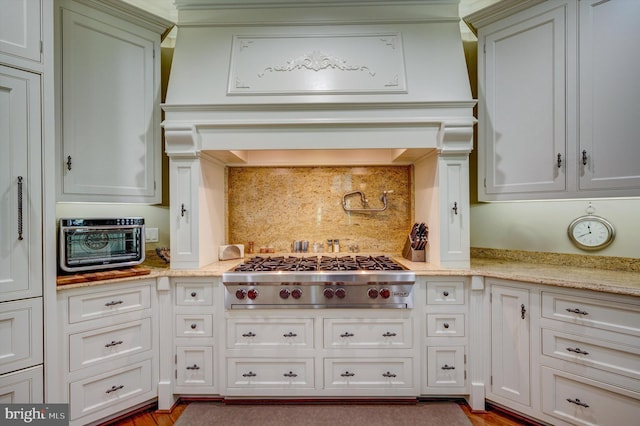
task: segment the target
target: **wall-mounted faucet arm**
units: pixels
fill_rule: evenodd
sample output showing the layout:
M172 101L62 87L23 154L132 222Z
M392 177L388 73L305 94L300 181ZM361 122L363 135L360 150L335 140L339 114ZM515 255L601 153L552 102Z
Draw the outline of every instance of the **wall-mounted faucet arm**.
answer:
M380 212L386 210L388 206L387 199L387 194L392 193L392 189L387 191L383 191L379 199L383 204L383 208L369 208L368 204L368 200L365 195L363 191L354 191L343 194L342 203L343 209L348 212L363 212L367 213ZM359 194L361 199L362 208L353 208L347 207L347 197Z

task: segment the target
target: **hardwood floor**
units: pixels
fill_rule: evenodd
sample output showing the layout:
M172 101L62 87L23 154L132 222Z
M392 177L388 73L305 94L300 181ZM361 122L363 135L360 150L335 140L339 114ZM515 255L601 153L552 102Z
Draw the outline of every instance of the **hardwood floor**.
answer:
M103 426L172 426L177 420L187 406L189 402L179 401L170 413L162 412L156 412L154 408L150 408L134 414L128 417L107 423ZM461 408L465 413L473 426L513 426L530 425L534 424L507 415L498 410L490 409L485 413L472 413L469 408L465 403L460 403Z

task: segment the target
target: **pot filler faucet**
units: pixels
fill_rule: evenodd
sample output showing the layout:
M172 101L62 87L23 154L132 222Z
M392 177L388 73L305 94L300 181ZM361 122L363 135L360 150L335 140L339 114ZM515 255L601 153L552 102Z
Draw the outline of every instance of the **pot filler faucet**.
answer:
M342 205L344 210L350 212L380 212L386 210L388 206L387 201L387 194L393 193L393 190L388 190L383 192L379 198L383 204L383 208L369 208L368 200L365 195L363 191L355 191L349 192L343 195L342 200ZM359 194L361 199L362 208L349 208L346 201L347 197Z

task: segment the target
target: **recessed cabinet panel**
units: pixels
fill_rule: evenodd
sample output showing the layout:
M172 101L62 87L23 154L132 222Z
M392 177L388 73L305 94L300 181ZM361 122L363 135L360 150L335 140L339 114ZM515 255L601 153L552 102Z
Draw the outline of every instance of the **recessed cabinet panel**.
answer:
M43 368L41 364L40 366L32 367L27 369L5 374L0 376L0 404L37 403L43 403Z
M70 358L69 369L71 371L92 366L116 358L124 357L151 350L151 320L147 318L142 320L110 327L69 335L69 354Z
M640 73L640 56L629 53L637 49L637 42L640 38L640 29L636 19L640 14L640 1L623 1L580 0L579 5L579 50L580 88L579 98L580 146L578 157L579 164L580 190L615 189L635 188L635 193L629 195L639 195L640 185L640 144L638 140L638 127L640 88L636 78Z
M465 367L464 346L456 346L454 347L429 347L427 351L427 375L428 387L461 387L465 385Z
M328 349L369 348L412 348L412 323L410 319L400 319L396 320L386 319L381 320L377 319L355 320L345 319L324 319L324 347Z
M330 359L324 359L325 389L360 388L370 389L391 388L413 388L412 358L401 358L387 359L383 358L369 359Z
M2 13L0 19L0 62L12 63L18 60L17 64L22 65L21 59L27 60L27 63L37 63L41 62L41 50L40 43L42 39L41 32L41 0L13 0L2 2Z
M213 356L213 348L209 346L204 346L200 347L177 347L177 361L176 365L177 371L176 385L180 386L204 386L209 387L213 386L213 367L214 363Z
M155 43L159 43L159 35L143 30L128 22L94 12L90 16L63 7L61 36L62 62L62 101L61 162L59 166L62 176L61 201L131 202L159 202L160 157L159 120L157 101L158 77L156 71Z
M43 359L42 298L34 298L19 301L5 302L1 305L0 317L0 370L1 374L42 363Z
M313 330L314 320L311 318L264 318L259 320L253 319L227 319L227 347L235 349L283 348L296 349L310 349L314 347L314 335Z
M484 62L483 74L484 102L480 103L482 111L480 158L485 175L479 183L483 186L480 193L497 194L538 191L557 191L565 189L566 150L565 61L565 12L562 6L530 18L526 16L514 16L495 26L488 28L482 41Z
M288 389L312 389L315 387L314 383L314 359L286 359L232 358L227 360L227 386L230 388L266 388L287 390Z
M625 425L637 423L637 416L640 411L640 394L631 392L599 382L546 367L542 367L542 386L544 390L542 394L542 409L545 413L574 425L593 425L612 426Z

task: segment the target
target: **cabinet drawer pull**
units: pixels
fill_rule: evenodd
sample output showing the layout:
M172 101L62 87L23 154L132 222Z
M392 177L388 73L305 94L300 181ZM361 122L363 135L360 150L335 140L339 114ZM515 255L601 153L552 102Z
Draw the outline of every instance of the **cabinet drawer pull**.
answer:
M348 332L346 332L340 335L340 337L344 338L349 337L353 337L354 335L355 334Z
M562 155L563 154L559 153L557 155L557 168L561 168L562 162Z
M585 150L583 150L582 153L582 162L583 166L586 166L588 161L587 151Z
M451 326L447 323L443 323L443 327L446 329L447 329Z
M106 394L110 394L111 393L119 390L125 387L124 386L124 385L115 386L115 385L109 389L105 391Z
M105 344L106 349L107 348L119 345L123 343L123 341L119 340L121 341L112 341L109 343Z
M257 376L256 373L254 373L250 371L251 372L245 373L241 376L246 377L255 377Z
M447 297L449 296L449 292L447 291L443 291L443 296Z
M393 332L386 332L381 336L386 337L393 337L397 336L397 334Z
M589 406L589 405L585 403L580 401L580 399L573 399L567 398L566 400L570 403L583 407L588 408Z
M197 324L194 323L190 325L190 328L194 330L197 328Z
M525 319L526 312L526 308L524 304L521 304L521 319Z
M284 373L284 377L288 377L293 378L298 376L297 374L292 372L291 370L290 372L286 373Z
M449 366L446 364L440 368L443 370L454 370L455 368L455 366Z
M355 376L355 373L351 373L347 371L341 374L342 377L351 377Z
M72 167L72 157L69 155L68 154L66 163L68 171L71 171Z
M17 195L18 199L18 207L17 205L18 213L17 223L18 227L18 240L23 240L23 182L23 177L18 175L18 180L17 185L18 191Z
M256 334L252 332L250 332L242 334L243 337L255 337L256 335Z
M455 202L454 201L452 209L454 213L454 215L458 215L458 204L459 203Z
M201 368L196 364L192 365L194 366L187 366L186 369L189 370L198 370Z
M297 334L292 332L287 332L289 333L283 334L283 337L287 338L288 337L297 337Z
M568 308L566 308L567 313L568 312L577 314L582 315L588 315L588 312L581 310L577 308L572 309Z
M392 372L387 371L387 372L382 374L383 377L388 378L393 378L397 377L396 374L390 373Z
M195 298L197 295L198 294L194 291L190 293L190 296L193 298Z
M569 347L565 349L568 351L573 352L577 354L588 355L589 353L578 348L574 348Z
M181 216L184 217L186 212L187 212L187 208L186 210L185 206L183 202L181 205Z
M121 300L117 301L113 301L105 303L105 306L108 307L114 306L120 304L121 304L124 302Z

